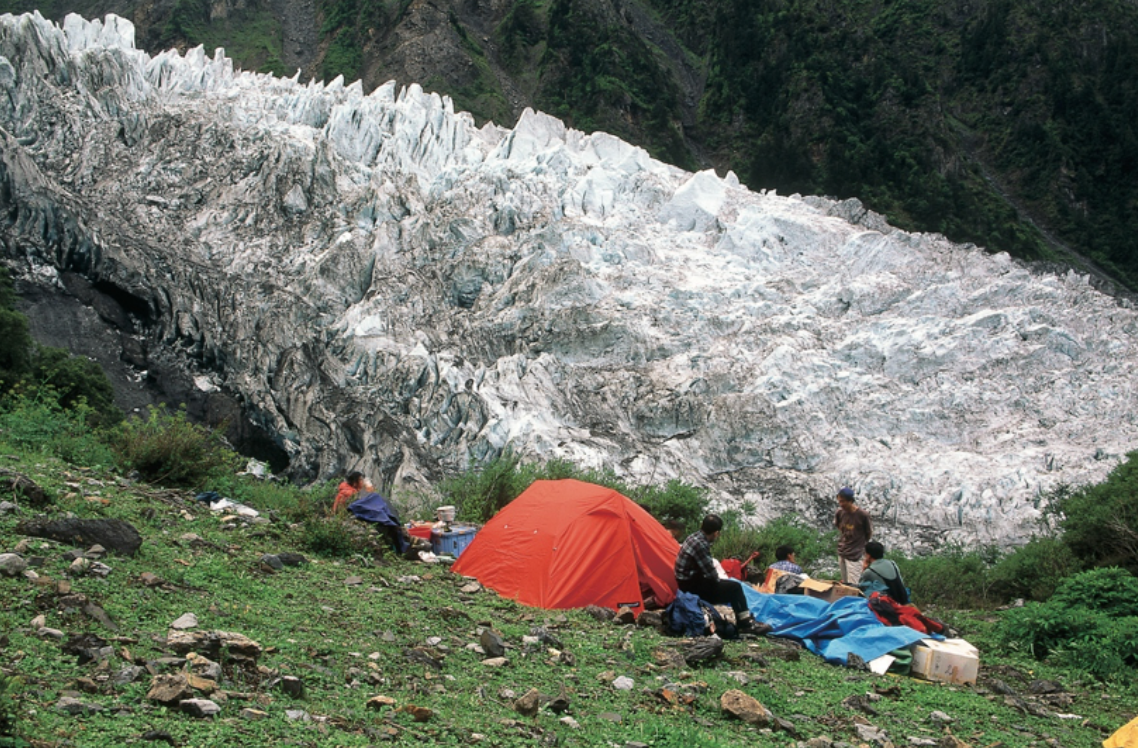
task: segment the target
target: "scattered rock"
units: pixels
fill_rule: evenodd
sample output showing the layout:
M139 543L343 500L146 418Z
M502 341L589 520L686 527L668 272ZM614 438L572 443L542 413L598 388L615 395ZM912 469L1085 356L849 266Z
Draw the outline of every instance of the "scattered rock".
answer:
M62 640L65 635L63 632L57 629L46 627L41 627L35 633L42 638L49 638L57 640Z
M876 726L864 724L855 724L855 729L861 741L878 745L883 746L888 742L888 738L885 732Z
M459 591L468 594L474 594L482 591L482 586L477 582L471 582L461 587Z
M311 716L304 710L285 710L286 718L292 721L311 721Z
M614 623L621 625L628 625L634 623L636 619L636 614L634 610L627 606L622 606L617 610L613 619Z
M88 569L89 573L102 578L106 578L113 570L113 568L99 561L96 561L91 563Z
M841 706L848 710L855 710L860 711L870 716L877 716L878 712L871 705L866 697L860 694L853 694L842 700Z
M216 716L221 710L220 706L213 701L206 699L191 698L181 701L179 705L180 709L187 714L196 718L207 718Z
M944 712L939 710L935 710L929 714L929 720L937 723L946 724L953 722L953 718Z
M81 576L86 573L91 564L89 560L80 556L72 561L68 569L68 574L72 576Z
M194 652L215 660L221 660L222 651L232 659L242 661L255 661L263 652L260 644L239 633L222 631L198 632L171 630L167 636L167 644L176 652L183 655Z
M150 730L141 735L141 740L152 741L163 741L172 746L178 746L177 741L168 732L160 730Z
M19 507L14 503L6 501L0 501L0 515L2 515L18 513Z
M6 493L10 491L13 495L26 499L29 505L36 508L45 507L50 501L48 494L39 485L23 474L7 470L0 473L0 490ZM17 507L9 502L3 502L9 506ZM5 514L11 510L4 510ZM4 509L1 504L0 509Z
M690 665L708 661L718 657L722 654L724 643L719 637L699 637L683 644L681 649L684 660Z
M642 611L636 621L638 626L642 627L660 629L664 626L663 612L658 610Z
M87 519L67 518L50 520L44 517L39 517L20 523L16 531L22 534L51 539L62 543L85 544L92 543L100 545L113 552L122 555L133 556L142 544L142 537L130 523L116 518Z
M308 559L299 553L287 552L275 554L277 557L284 566L295 567L308 563Z
M245 708L241 710L240 715L244 720L260 720L268 718L270 716L267 712L253 708Z
M96 704L83 702L76 698L64 696L54 705L54 709L59 712L75 716L80 716L92 714L102 710L103 706Z
M571 729L576 730L580 729L580 725L573 717L569 716L564 716L559 719L560 723L565 725Z
M480 638L480 644L486 654L493 658L503 657L507 648L504 640L498 633L491 629L487 628L482 631Z
M143 667L135 665L128 665L120 670L114 677L112 681L115 685L125 685L137 681L145 671Z
M537 713L540 705L541 695L537 689L531 688L524 695L513 702L513 709L524 716L531 717Z
M216 681L220 680L222 673L222 669L220 664L209 659L194 652L191 652L186 655L186 659L193 673L212 680Z
M278 686L282 692L294 699L304 698L305 694L305 687L303 683L298 677L287 675L281 678Z
M139 579L145 586L152 587L164 584L164 580L150 572L144 572L139 575Z
M720 704L721 709L733 717L758 727L769 727L773 715L760 702L744 692L733 688L721 695Z
M561 714L569 709L571 702L564 690L562 690L557 697L549 701L547 708L555 714Z
M941 737L937 743L938 748L972 748L969 744L961 740L951 733L947 733Z
M375 710L380 710L384 708L394 708L397 702L391 697L383 695L377 695L368 700L365 705L367 708Z
M180 630L195 628L199 625L196 615L192 613L184 613L172 622L169 626L171 629Z
M101 544L94 544L84 552L85 557L94 560L100 559L106 554L106 550Z
M1058 693L1065 691L1062 685L1056 681L1046 680L1033 680L1028 687L1028 692L1032 694L1038 695Z
M146 696L146 700L167 706L174 706L185 700L194 698L192 691L185 676L180 674L174 674L158 675L153 678L150 688Z
M482 660L481 664L488 667L502 667L508 664L507 658L503 657L495 657Z
M210 695L218 689L218 685L216 681L212 679L203 677L192 672L185 675L188 684L193 690L202 692Z
M345 586L357 586L361 585L364 581L362 576L355 575L347 577L344 581Z
M30 625L33 629L37 630L42 628L46 626L46 616L42 614L36 616L31 620Z
M262 571L270 573L283 570L284 565L281 559L276 554L263 554L259 560L259 565Z
M599 607L600 606L590 605L584 608L584 611L598 621L603 622L608 622L612 620L614 616L614 612L612 609Z
M22 556L14 553L4 553L0 555L0 573L12 577L20 576L27 570L28 564Z
M422 723L429 721L433 717L433 712L430 708L413 705L406 705L402 710L411 714L414 721Z
M623 717L621 714L614 712L601 712L596 715L600 719L618 724L623 723Z
M632 678L625 676L619 676L612 681L612 685L615 689L625 691L631 691L635 686L634 680Z

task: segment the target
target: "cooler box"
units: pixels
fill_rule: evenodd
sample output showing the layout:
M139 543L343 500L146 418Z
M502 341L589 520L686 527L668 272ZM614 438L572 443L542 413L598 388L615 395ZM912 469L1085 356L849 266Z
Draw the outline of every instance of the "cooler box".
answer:
M979 665L979 650L963 639L947 639L943 641L925 639L915 645L912 650L913 654L911 669L911 674L927 679L957 684L975 684L977 678Z
M475 527L452 526L450 532L444 532L437 529L433 530L431 534L432 551L436 554L448 554L458 558L462 552L472 541L477 531Z
M434 525L428 524L417 525L413 524L408 527L408 532L412 537L416 537L430 541Z

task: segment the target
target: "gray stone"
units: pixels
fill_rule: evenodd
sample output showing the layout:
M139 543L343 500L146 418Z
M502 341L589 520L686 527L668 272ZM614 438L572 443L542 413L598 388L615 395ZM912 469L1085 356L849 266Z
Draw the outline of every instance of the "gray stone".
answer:
M0 573L12 577L20 576L27 570L28 565L25 559L20 555L13 553L4 553L0 555Z
M619 676L612 681L612 685L616 690L625 691L631 691L635 686L634 680L632 678L625 676Z
M180 630L195 628L199 625L198 619L194 613L187 612L177 618L169 625L171 629Z
M281 691L293 699L299 699L305 697L305 687L303 683L298 677L287 675L281 678L278 686Z
M142 537L132 525L124 520L115 518L87 519L72 518L52 519L40 517L21 522L16 530L22 534L51 539L63 543L81 544L90 543L98 544L117 554L131 556L135 554L142 543Z
M0 501L0 515L13 514L19 511L18 505L7 501Z
M263 554L260 559L260 563L262 570L272 572L283 570L284 565L281 559L275 554Z
M92 714L103 710L102 705L91 703L86 703L73 697L65 696L58 700L54 706L56 711L75 716L80 716Z
M141 666L133 665L129 665L124 667L113 677L112 682L116 685L125 685L137 681L143 674L146 670Z
M179 704L179 708L184 712L195 718L207 718L216 716L221 710L220 706L213 701L208 699L192 698L183 700Z
M505 653L506 649L506 645L501 635L491 629L484 629L480 636L480 644L484 652L491 658L495 658L502 657Z

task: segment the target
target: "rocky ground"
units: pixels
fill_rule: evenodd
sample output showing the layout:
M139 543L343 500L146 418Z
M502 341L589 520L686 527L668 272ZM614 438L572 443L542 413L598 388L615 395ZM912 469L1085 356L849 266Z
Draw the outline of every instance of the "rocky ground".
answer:
M787 642L772 640L684 640L663 636L646 616L637 624L600 610L549 611L523 608L437 566L383 556L365 527L346 527L347 548L334 557L312 551L315 522L292 524L278 508L251 519L231 510L212 513L189 492L158 489L105 471L74 469L44 457L2 456L5 503L0 504L0 593L4 600L0 653L9 730L35 746L99 746L158 741L177 746L222 744L367 745L385 741L499 745L723 746L765 744L818 748L861 746L1094 746L1133 716L1133 691L1103 685L999 651L986 634L996 616L942 612L984 651L977 686L951 686L830 666Z

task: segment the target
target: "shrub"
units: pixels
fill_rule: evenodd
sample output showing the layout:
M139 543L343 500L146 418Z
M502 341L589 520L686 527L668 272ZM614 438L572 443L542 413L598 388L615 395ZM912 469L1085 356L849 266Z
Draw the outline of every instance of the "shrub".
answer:
M685 525L685 533L695 532L708 510L709 501L706 489L672 479L663 486L648 485L631 489L624 493L660 521L671 519L679 520Z
M890 554L901 570L903 578L911 591L911 597L922 605L933 604L956 609L982 607L990 604L989 578L988 569L996 554L995 549L967 550L959 546L950 546L940 553L931 556L908 558L901 554Z
M1059 515L1062 538L1077 558L1087 565L1100 566L1115 565L1138 573L1138 451L1128 454L1126 460L1115 468L1102 483L1086 487L1057 499L1050 508Z
M1070 643L1077 637L1097 630L1106 618L1102 616L1097 616L1082 608L1066 608L1050 603L1028 603L1022 607L1007 611L999 625L999 636L1009 648L1026 652L1040 660L1056 649Z
M1082 607L1115 618L1130 616L1138 616L1138 577L1123 569L1117 568L1104 568L1087 571L1065 580L1057 589L1051 599L1051 603L1060 607L1073 608Z
M1047 600L1064 579L1080 570L1080 564L1068 546L1061 539L1045 537L1031 539L1028 543L1000 558L989 571L990 595L994 601L1007 602L1018 598L1039 601Z
M90 411L83 403L67 411L52 398L37 401L19 393L0 401L0 439L16 448L49 454L71 463L89 467L114 465L115 456L97 432L88 425Z
M122 468L137 471L147 482L186 487L202 487L215 477L238 469L240 460L224 440L221 429L210 430L192 423L187 419L184 409L170 414L165 409L151 406L145 418L133 417L123 422L112 437L111 444Z
M754 566L758 569L764 568L775 561L775 552L778 547L785 544L794 548L796 560L807 571L814 571L819 560L832 554L836 546L836 530L821 534L798 515L788 513L758 528L746 528L735 525L726 525L714 549L716 555L723 558L740 557L744 559L753 551L759 551L760 555Z
M359 554L372 555L378 548L378 537L362 524L335 517L313 516L304 521L302 543L306 548L314 553L329 557L344 558Z
M1082 670L1102 680L1132 680L1138 667L1138 617L1105 620L1093 627L1086 627L1064 647L1058 651L1055 658L1058 663L1074 669Z
M336 492L336 483L328 482L304 488L287 482L263 479L245 475L224 475L216 478L209 484L211 489L262 512L273 511L279 512L292 522L304 522L313 517L326 515L330 509Z

